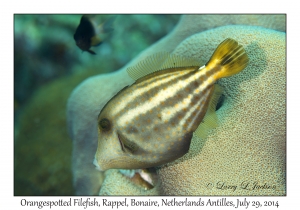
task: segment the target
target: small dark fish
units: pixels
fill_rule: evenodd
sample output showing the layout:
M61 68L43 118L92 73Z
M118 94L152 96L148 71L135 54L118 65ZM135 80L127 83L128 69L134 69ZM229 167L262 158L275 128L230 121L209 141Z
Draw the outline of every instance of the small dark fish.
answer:
M83 15L78 26L74 35L74 39L76 42L76 44L81 50L86 51L90 53L95 55L96 53L89 49L93 46L99 46L107 36L104 35L113 31L113 29L112 25L116 17L112 17L107 20L103 23L99 25L97 23L95 19L95 16L91 15Z

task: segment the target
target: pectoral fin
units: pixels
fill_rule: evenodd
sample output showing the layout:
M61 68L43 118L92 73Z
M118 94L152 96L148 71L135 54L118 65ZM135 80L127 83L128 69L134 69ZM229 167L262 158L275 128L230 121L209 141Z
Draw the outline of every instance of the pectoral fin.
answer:
M92 37L91 40L91 46L99 46L102 42L101 38L97 35L96 35Z
M206 138L210 130L211 130L217 127L218 125L218 118L216 112L216 108L218 101L221 96L223 92L223 91L220 85L216 84L214 86L214 91L211 99L208 106L208 109L202 121L198 127L195 131L194 134L199 137L204 139L205 138Z

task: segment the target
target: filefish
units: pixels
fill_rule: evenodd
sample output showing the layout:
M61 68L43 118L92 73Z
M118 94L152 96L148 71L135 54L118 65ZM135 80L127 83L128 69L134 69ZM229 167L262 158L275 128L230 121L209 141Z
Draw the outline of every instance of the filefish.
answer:
M117 169L138 169L155 167L175 160L188 152L193 134L200 136L204 127L199 124L212 123L218 119L215 110L218 99L222 93L221 89L215 83L218 79L236 74L243 70L248 65L248 57L243 47L229 37L219 45L207 63L199 69L200 63L194 58L184 58L166 53L155 54L133 67L127 69L129 76L136 80L132 85L126 87L120 91L103 107L98 116L98 145L94 160L94 164L98 170ZM205 123L201 123L204 119Z
M112 17L103 23L99 25L97 23L95 15L83 15L81 18L80 23L75 32L74 37L76 44L82 51L86 51L90 53L95 55L96 53L89 49L93 46L99 46L107 36L106 34L111 32L114 30L112 26L113 22L114 22L115 16Z

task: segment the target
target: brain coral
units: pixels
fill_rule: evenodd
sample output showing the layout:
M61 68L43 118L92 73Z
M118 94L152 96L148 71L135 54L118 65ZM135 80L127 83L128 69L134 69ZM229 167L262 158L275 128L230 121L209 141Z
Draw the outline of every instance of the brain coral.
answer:
M183 17L175 29L167 36L143 52L135 59L126 66L117 72L93 77L85 81L73 91L68 103L68 123L69 131L73 140L73 164L74 184L78 194L93 194L102 186L99 194L116 194L151 195L155 194L186 195L196 194L201 195L244 195L254 194L281 195L285 194L285 33L264 28L273 28L280 31L285 29L285 16L267 16L263 18L259 15L247 16L190 15ZM224 101L221 107L217 112L220 119L220 126L211 132L208 138L204 140L193 138L189 153L178 160L161 167L158 171L161 182L152 189L147 191L142 191L139 186L134 185L116 170L106 171L103 184L102 182L103 174L95 170L92 164L97 145L97 116L101 109L108 100L123 87L133 81L126 75L126 68L138 62L147 56L160 51L172 51L176 54L194 56L204 62L208 60L216 46L227 37L234 38L245 47L250 59L249 65L241 74L221 80L219 84L224 87ZM246 24L251 25L257 25L266 27L240 26L231 26L221 27L207 31L204 30L227 24ZM272 188L268 189L246 190L248 188L266 184L260 188ZM232 190L235 184L239 186L236 190ZM206 23L205 18L214 24ZM228 22L222 21L226 18ZM242 190L241 185L246 189Z
M189 152L181 158L160 168L159 173L162 183L163 194L181 195L285 195L285 157L286 127L285 102L286 98L285 41L285 33L275 31L257 27L241 26L226 26L197 34L185 40L172 52L175 54L193 56L200 55L200 60L207 61L218 43L228 37L236 39L245 48L250 60L248 67L240 73L230 78L221 79L219 83L224 89L225 100L217 113L221 123L205 140L194 137ZM235 190L231 186L238 186Z
M171 32L165 37L154 44L139 55L138 58L134 59L131 64L138 62L145 57L154 53L161 51L173 51L177 46L181 42L188 37L194 34L210 29L226 25L248 25L259 26L285 32L286 25L285 22L286 22L285 15L183 15L175 29Z

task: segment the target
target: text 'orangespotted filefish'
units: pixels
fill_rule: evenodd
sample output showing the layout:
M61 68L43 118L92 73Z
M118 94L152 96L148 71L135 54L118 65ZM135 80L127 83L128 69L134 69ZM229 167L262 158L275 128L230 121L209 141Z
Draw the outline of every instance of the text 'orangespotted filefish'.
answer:
M123 89L104 106L98 117L98 146L94 162L98 170L117 169L138 169L158 166L172 161L182 156L188 152L193 134L201 135L200 124L210 111L212 122L216 119L215 108L221 91L214 84L218 79L236 74L243 70L248 65L248 57L243 47L234 40L229 38L219 45L206 65L199 68L200 64L197 60L189 58L183 58L165 53L159 53L152 56L127 70L129 76L136 80L133 84Z

